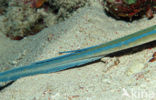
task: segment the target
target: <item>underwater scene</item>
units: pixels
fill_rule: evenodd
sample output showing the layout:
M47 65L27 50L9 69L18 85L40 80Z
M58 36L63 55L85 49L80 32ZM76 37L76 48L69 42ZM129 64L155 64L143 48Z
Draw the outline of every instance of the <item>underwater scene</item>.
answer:
M156 0L0 0L0 100L156 100Z

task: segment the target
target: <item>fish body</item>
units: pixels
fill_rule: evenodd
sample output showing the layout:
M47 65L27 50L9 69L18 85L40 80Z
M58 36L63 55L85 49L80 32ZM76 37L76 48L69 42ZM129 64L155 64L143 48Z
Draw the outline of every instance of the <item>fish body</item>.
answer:
M156 40L156 25L153 26L148 28L134 33L129 35L112 41L98 45L82 49L73 51L69 51L69 54L64 55L41 61L33 63L29 65L21 67L15 68L2 72L0 72L0 82L14 81L18 79L23 77L30 76L38 74L48 73L55 72L70 68L82 65L93 61L98 60L111 53L115 52L129 48L133 47L149 42Z

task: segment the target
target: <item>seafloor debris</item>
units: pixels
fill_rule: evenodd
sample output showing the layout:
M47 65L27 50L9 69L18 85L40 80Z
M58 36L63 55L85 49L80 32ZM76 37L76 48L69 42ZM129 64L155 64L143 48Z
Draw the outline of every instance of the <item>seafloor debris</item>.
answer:
M149 60L149 62L153 62L156 61L156 51L153 55L152 59Z
M105 57L100 60L106 64L104 68L104 72L107 72L115 68L120 62L119 58L115 57L111 58L109 57Z
M152 18L153 16L154 11L156 11L156 0L104 0L105 4L105 10L115 17L115 18L119 19L121 18L125 18L125 17L130 19L130 20L135 16L141 16L146 15L147 18Z

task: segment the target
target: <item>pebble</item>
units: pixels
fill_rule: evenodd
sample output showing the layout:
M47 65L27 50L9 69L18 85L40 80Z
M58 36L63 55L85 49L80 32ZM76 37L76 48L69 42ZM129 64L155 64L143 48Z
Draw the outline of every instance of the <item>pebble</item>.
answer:
M134 63L128 67L128 69L126 73L129 77L130 75L138 73L142 71L145 66L143 63L137 62L135 63Z

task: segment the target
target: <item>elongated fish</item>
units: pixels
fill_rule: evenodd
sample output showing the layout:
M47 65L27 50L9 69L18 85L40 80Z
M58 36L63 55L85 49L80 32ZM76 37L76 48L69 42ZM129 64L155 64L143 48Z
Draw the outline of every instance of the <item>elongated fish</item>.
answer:
M60 71L65 69L74 67L82 65L93 61L98 60L107 55L111 53L116 52L122 50L140 45L148 42L156 40L156 25L153 26L140 31L134 33L126 36L109 42L94 46L78 50L68 52L70 53L62 56L56 57L49 59L33 63L29 65L21 67L11 69L0 73L0 82L14 81L22 77L34 75L39 74L55 72Z

